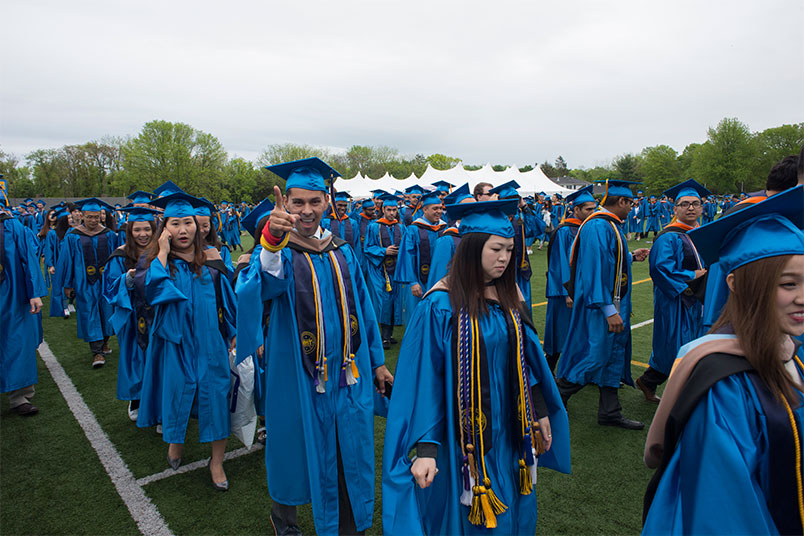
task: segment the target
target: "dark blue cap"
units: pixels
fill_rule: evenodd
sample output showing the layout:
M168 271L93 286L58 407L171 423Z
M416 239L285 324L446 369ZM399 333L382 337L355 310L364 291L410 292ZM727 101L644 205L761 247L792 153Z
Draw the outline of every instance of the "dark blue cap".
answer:
M361 202L361 207L363 208L367 208L374 207L375 205L373 199L369 198L365 199Z
M486 201L470 203L454 204L445 206L450 220L461 220L459 230L460 235L471 233L487 233L511 239L514 235L514 230L509 216L515 215L519 204L517 199L509 199L505 200Z
M115 208L110 205L99 199L93 197L77 201L75 203L81 211L99 211L104 210L110 212L114 212Z
M344 191L339 191L341 192L336 192L334 196L334 201L348 202L351 196L346 192Z
M423 195L420 202L422 207L435 204L441 204L442 202L438 196L436 192L429 192Z
M612 196L629 198L633 199L634 195L631 189L631 185L641 184L640 182L610 179L595 180L596 183L602 183L606 185L606 189L604 197Z
M196 210L199 206L205 205L203 201L184 192L177 192L153 200L150 204L164 209L164 218L170 217L175 218L191 217L195 216Z
M216 210L214 204L204 197L200 197L199 200L203 203L195 208L195 216L206 216L211 217Z
M592 194L593 190L593 185L589 185L585 187L578 190L567 196L566 201L571 204L577 206L586 202L595 202L595 199Z
M455 204L459 203L464 199L472 197L470 192L468 183L464 183L464 184L454 190L443 199L444 204Z
M274 207L274 204L267 198L261 202L241 220L241 224L250 234L254 235L256 231L256 226L262 218L270 214Z
M146 222L155 221L155 216L160 212L144 207L140 207L129 206L119 209L128 215L127 221L130 223L135 222Z
M711 195L711 192L693 179L690 179L665 191L662 195L673 199L674 201L682 197L690 196L699 198L700 199L705 197Z
M405 191L406 194L415 194L422 195L426 192L425 191L421 186L415 184L411 186L406 188Z
M501 185L496 187L489 190L489 193L493 194L496 193L500 199L510 198L515 197L520 197L516 190L521 187L515 180L511 180Z
M371 196L374 198L381 198L385 195L389 195L389 193L384 190L380 189L376 189L371 191L373 195Z
M133 203L138 204L149 204L151 199L157 196L152 193L139 190L135 192L126 197Z
M402 200L400 198L394 195L390 194L382 195L382 203L383 201L382 207L398 207L398 203Z
M154 190L154 192L157 196L161 197L173 194L179 192L184 192L181 188L170 180L167 181Z
M446 181L440 180L439 181L433 182L432 185L436 187L436 191L443 192L449 192L451 187L455 186L454 185Z
M271 166L266 166L267 169L282 178L286 180L285 192L292 188L298 188L311 191L316 191L327 192L328 185L336 178L342 176L336 170L317 157L313 157L279 164Z

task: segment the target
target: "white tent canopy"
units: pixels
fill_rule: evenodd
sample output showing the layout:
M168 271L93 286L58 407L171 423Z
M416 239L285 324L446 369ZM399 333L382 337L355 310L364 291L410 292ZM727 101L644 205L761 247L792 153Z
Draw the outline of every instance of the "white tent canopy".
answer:
M459 186L468 182L471 191L478 182L487 182L497 186L515 179L520 186L519 191L522 195L530 195L542 192L549 194L558 193L565 195L574 191L560 186L549 179L538 166L529 172L520 172L517 166L511 166L500 172L495 171L489 163L479 169L470 171L465 170L461 164L446 170L438 170L428 165L421 177L417 178L415 173L404 179L396 179L386 172L384 176L378 179L372 179L358 173L351 179L339 178L334 185L337 191L345 191L356 198L368 197L374 189L381 189L392 192L417 184L427 189L431 189L434 182L445 181L455 186Z

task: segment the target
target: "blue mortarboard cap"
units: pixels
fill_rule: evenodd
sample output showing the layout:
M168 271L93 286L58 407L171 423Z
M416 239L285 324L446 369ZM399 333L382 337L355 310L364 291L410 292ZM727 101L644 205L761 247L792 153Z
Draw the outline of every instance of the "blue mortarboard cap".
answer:
M666 196L674 200L674 201L682 197L691 196L701 199L711 194L711 192L693 179L690 179L663 192L663 196Z
M399 197L404 197L405 193L404 191L400 190L395 190L393 194Z
M365 199L361 202L361 207L363 208L367 208L374 207L375 205L373 199L369 198Z
M649 194L649 199L657 199L657 196L653 194L651 194L650 196Z
M500 199L515 197L520 197L516 190L521 187L515 180L511 180L501 185L496 187L489 190L489 193L493 194L496 193Z
M327 192L328 185L336 178L342 176L338 172L323 161L317 157L313 157L279 164L271 166L266 166L266 169L286 180L285 192L292 188L299 188L305 190Z
M485 201L480 202L446 205L447 215L452 221L461 220L459 230L460 235L476 232L487 233L511 239L514 235L514 229L509 217L516 213L518 206L518 199L509 199L505 200Z
M110 212L114 212L114 207L97 198L89 198L81 200L75 202L81 211L99 211L104 210Z
M214 204L210 201L203 197L199 198L202 204L195 208L195 216L206 216L211 217L216 210Z
M344 191L340 191L342 192L336 192L334 196L334 201L348 202L351 196L346 192Z
M274 204L267 198L261 202L251 211L247 215L241 219L241 224L251 235L255 234L257 225L262 218L270 214L274 207Z
M423 195L420 202L422 207L435 204L441 204L442 202L436 192L429 192Z
M381 198L385 195L389 195L389 193L384 190L380 189L374 189L376 190L372 190L372 197L375 198Z
M413 185L403 190L407 194L414 194L423 195L425 191L424 190L421 186L417 185Z
M596 180L595 183L602 183L607 185L605 196L609 196L624 197L633 199L634 195L631 189L631 185L641 184L640 182L610 179Z
M542 191L538 193L538 195L543 197L546 196L546 193Z
M146 222L155 221L155 216L160 212L144 207L139 207L130 206L119 209L128 215L127 221L130 223L135 222Z
M804 255L804 186L798 186L743 209L729 214L701 227L687 232L707 266L718 261L726 274L743 265L764 258L783 255Z
M152 193L139 190L135 192L126 197L133 203L138 204L148 204L156 195Z
M643 190L638 190L637 192L638 196L640 194L644 194Z
M23 203L27 204L32 202L34 200L31 198L27 198L23 200Z
M173 194L179 192L184 192L181 188L170 180L167 181L154 190L154 192L157 196L161 197Z
M391 194L387 194L382 196L383 207L398 207L398 203L400 202L400 198Z
M431 185L436 187L436 191L443 192L447 192L449 193L450 188L454 186L454 185L446 181L441 180L439 181L433 182Z
M176 218L191 217L195 216L196 209L204 204L203 201L184 192L177 192L153 200L150 204L164 209L164 217L171 217Z
M596 202L592 194L593 190L593 185L589 185L576 191L566 197L567 203L577 206L586 202Z
M444 197L443 202L446 204L455 204L459 203L464 199L472 197L470 192L468 183L465 183L451 192L451 193Z

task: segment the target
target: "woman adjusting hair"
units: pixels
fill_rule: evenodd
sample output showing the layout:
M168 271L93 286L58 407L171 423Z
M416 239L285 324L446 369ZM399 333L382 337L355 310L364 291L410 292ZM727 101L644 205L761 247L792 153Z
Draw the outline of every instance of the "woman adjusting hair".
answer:
M460 240L448 275L435 284L416 309L402 343L386 428L383 480L383 527L385 534L470 534L495 529L501 533L534 533L537 522L535 485L537 463L568 473L570 466L568 419L535 331L523 311L523 297L515 282L515 266L511 261L515 235L509 216L517 211L518 199L450 205L446 208L451 219L460 220ZM408 455L414 449L418 452L414 461Z

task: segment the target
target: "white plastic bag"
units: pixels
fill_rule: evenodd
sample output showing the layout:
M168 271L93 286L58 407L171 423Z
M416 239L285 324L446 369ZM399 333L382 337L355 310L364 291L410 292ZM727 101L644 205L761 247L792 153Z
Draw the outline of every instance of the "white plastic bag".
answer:
M236 354L233 350L229 355L230 371L230 384L229 403L231 426L231 431L248 449L253 445L257 422L257 417L254 398L254 361L252 356L247 357L235 367Z

